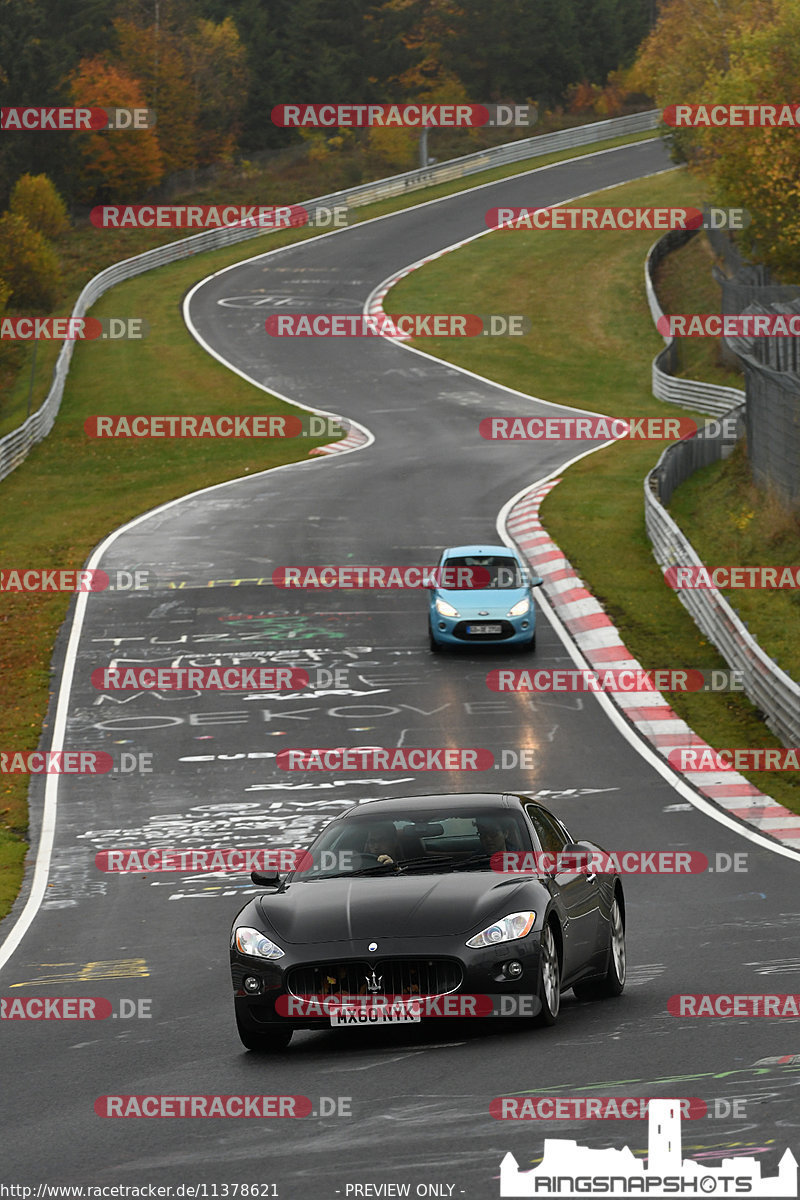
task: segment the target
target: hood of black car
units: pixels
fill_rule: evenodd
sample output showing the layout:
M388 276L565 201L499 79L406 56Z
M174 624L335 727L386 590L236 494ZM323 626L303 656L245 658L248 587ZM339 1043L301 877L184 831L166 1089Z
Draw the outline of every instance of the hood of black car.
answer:
M288 943L311 943L400 937L404 938L446 936L474 931L508 913L520 911L531 904L526 889L530 889L531 880L506 880L492 871L464 873L388 875L292 882L285 892L259 897L259 906L278 938Z

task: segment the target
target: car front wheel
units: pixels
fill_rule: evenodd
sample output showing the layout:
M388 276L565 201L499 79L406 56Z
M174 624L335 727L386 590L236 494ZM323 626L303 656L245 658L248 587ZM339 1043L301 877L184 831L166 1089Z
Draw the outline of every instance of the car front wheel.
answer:
M541 1002L541 1010L537 1018L537 1024L548 1026L554 1025L557 1019L560 1007L560 967L556 942L552 927L549 922L544 928L541 935L539 959L539 995Z

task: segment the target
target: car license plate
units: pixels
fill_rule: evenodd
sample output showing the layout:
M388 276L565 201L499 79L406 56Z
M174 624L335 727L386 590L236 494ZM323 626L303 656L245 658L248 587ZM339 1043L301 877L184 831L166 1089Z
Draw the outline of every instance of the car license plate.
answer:
M502 626L499 624L469 624L466 628L467 634L500 634L502 631Z
M343 1006L330 1013L331 1026L364 1026L384 1024L421 1023L421 1011L419 1005L396 1004L360 1006Z

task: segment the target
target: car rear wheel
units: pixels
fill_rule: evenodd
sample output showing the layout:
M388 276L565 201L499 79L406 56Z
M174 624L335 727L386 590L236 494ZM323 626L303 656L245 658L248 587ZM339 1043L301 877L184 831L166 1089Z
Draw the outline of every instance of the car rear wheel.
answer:
M539 960L539 995L541 1002L541 1010L537 1017L537 1024L548 1026L554 1025L557 1019L560 1007L560 967L557 947L552 927L549 922L544 928L541 936Z
M252 1051L263 1053L277 1053L289 1046L294 1031L292 1027L277 1026L273 1028L255 1031L243 1024L237 1012L236 1017L237 1028L240 1039L245 1048Z
M616 895L611 905L608 962L607 970L604 977L583 982L574 986L574 993L580 1000L592 1000L620 995L624 989L626 974L625 932L621 906Z

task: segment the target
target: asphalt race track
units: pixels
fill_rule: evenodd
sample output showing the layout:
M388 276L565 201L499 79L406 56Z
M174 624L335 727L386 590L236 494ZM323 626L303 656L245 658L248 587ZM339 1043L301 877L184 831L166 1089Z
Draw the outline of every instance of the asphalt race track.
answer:
M796 1020L677 1018L667 1012L668 997L680 993L791 993L798 982L799 865L694 810L616 731L592 695L510 696L490 692L484 678L495 666L571 666L563 645L542 618L534 659L478 650L432 657L427 647L425 591L288 592L270 585L272 570L284 564L433 564L443 545L497 539L496 516L508 498L587 448L586 443L488 443L476 433L480 417L554 411L382 339L277 339L264 334L263 319L274 311L358 313L381 282L406 265L484 229L484 212L494 205L550 204L669 168L666 152L656 140L578 159L262 256L208 279L190 298L190 319L201 340L238 370L286 398L363 423L376 440L361 450L246 478L167 506L114 537L97 566L150 572L150 591L90 595L78 637L63 629L54 665L68 674L64 746L151 757L152 771L61 778L49 884L37 916L0 972L2 996L98 996L143 1015L91 1021L7 1021L0 1044L2 1177L25 1184L275 1184L281 1200L358 1195L347 1185L442 1185L423 1194L495 1198L501 1158L510 1149L524 1168L540 1157L546 1135L647 1153L647 1121L498 1121L490 1115L491 1100L502 1095L696 1096L725 1113L736 1100L744 1114L683 1123L683 1148L716 1164L723 1153L753 1155L770 1176L785 1148L800 1146L795 1064L755 1064L800 1051ZM575 835L614 849L694 850L709 856L746 854L745 871L627 877L629 983L620 999L593 1004L565 995L558 1025L545 1031L503 1022L430 1021L412 1029L299 1032L286 1052L267 1059L243 1051L235 1029L226 949L232 917L254 888L246 875L104 874L94 866L96 852L115 847L303 846L334 812L370 796L446 790L531 792L555 809ZM345 670L345 685L295 693L111 693L95 690L89 675L112 660L123 665L284 665ZM281 771L273 757L283 748L344 745L486 747L497 759L532 748L535 769L369 777ZM298 1120L102 1119L93 1106L105 1095L263 1094L310 1096L315 1114ZM43 795L33 790L33 822L41 823ZM1 928L10 935L23 901Z

